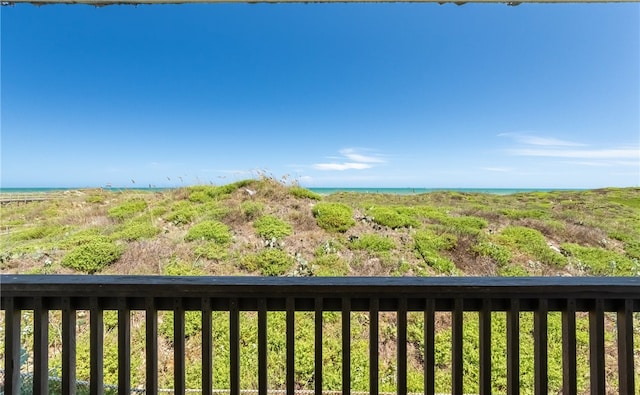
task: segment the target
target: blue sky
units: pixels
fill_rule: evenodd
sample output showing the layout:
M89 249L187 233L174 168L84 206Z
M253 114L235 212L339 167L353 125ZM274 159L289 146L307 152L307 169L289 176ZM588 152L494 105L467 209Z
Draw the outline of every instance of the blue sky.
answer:
M640 4L524 4L513 8L502 4L240 4L89 7L19 5L1 8L1 187L175 186L205 183L221 184L266 173L278 178L286 176L308 187L486 187L583 188L640 185Z

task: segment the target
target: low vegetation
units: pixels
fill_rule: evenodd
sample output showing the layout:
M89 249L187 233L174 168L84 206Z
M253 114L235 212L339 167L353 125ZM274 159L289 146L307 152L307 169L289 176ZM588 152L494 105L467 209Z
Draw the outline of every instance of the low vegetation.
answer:
M576 244L569 243L562 245L562 250L567 256L572 265L591 274L600 276L604 275L627 276L636 276L640 275L640 260L626 256L618 252L599 247L587 247Z
M321 196L298 186L290 187L270 179L246 180L223 186L199 186L149 193L139 192L79 191L60 200L5 205L0 208L0 269L2 273L83 274L325 276L447 276L454 275L497 276L563 275L568 276L639 276L640 266L640 188L546 192L506 195L447 192L401 195L343 193ZM296 377L298 389L310 389L313 382L313 314L296 312ZM368 314L355 311L352 315L352 390L368 392ZM256 388L256 315L251 312L241 312L241 388ZM269 312L269 388L282 389L284 366L284 313ZM395 392L395 315L380 314L381 391ZM478 393L478 314L465 313L464 338L465 393ZM424 322L420 313L408 316L409 368L409 392L422 392L422 356ZM450 391L450 316L438 312L436 331L436 392ZM173 313L159 313L160 384L164 389L172 386ZM199 387L200 312L186 314L187 387ZM138 385L144 378L144 315L131 314L131 366L143 366L132 371L132 385ZM521 313L521 383L529 389L533 380L532 343L532 312ZM561 384L560 316L549 317L549 341L550 387L557 392ZM340 336L326 336L324 345L326 390L340 390ZM117 383L117 329L110 311L105 313L105 383ZM577 314L579 370L577 379L581 392L588 388L588 317ZM493 336L494 393L506 392L505 338ZM228 359L228 313L214 312L214 360ZM89 332L81 330L78 335L78 379L88 380ZM214 388L228 388L228 364L217 362ZM325 334L340 333L340 314L325 313ZM59 372L58 343L51 345L50 371ZM495 330L504 332L505 314L497 312L491 323ZM615 338L607 331L606 345L614 348ZM607 364L607 375L615 377L615 363ZM60 322L59 313L51 311L51 322ZM78 326L87 325L87 320L79 319ZM616 323L608 319L607 329Z
M244 215L246 220L252 220L260 216L264 211L265 207L264 203L252 201L245 201L240 204L241 211Z
M343 233L356 224L353 218L353 208L345 204L328 202L326 203L319 203L314 206L312 211L319 227L330 232L339 232Z
M262 275L267 276L278 276L287 273L292 267L294 262L294 258L286 252L276 248L267 248L256 254L249 254L242 258L242 267L251 272L258 272Z
M405 227L418 227L420 223L416 218L406 213L406 211L401 208L391 207L373 207L366 211L374 223L394 229Z
M395 244L393 240L388 237L382 236L375 234L363 234L358 237L354 237L350 242L350 248L369 251L373 253L378 252L390 251L395 248Z
M458 241L456 236L448 233L438 234L429 230L422 230L414 234L415 249L416 253L423 261L427 265L442 274L455 275L459 274L453 261L441 254L442 251L453 250L456 246Z
M61 265L84 273L91 274L100 271L108 265L116 261L122 254L124 250L121 246L111 243L97 240L82 244L68 252L61 260Z
M533 258L542 263L547 265L564 266L567 260L561 253L550 248L544 236L540 231L521 226L508 226L495 238L504 245L509 246L529 255Z
M131 221L120 229L112 234L111 238L115 240L134 241L144 239L148 239L152 238L162 231L157 227L153 225L150 221Z
M298 198L303 198L315 200L322 200L322 196L316 193L304 188L297 186L293 186L289 188L289 190L290 194Z
M230 242L232 237L230 232L228 226L218 221L212 220L208 220L199 223L193 226L189 229L185 238L186 241L202 240L213 241L217 242L219 244L225 244Z
M265 215L254 222L254 227L258 235L266 240L281 239L292 234L292 226L286 222L272 215Z
M120 220L124 220L130 218L143 211L147 208L147 204L144 200L140 199L133 199L116 206L109 209L108 212L109 217L114 218Z

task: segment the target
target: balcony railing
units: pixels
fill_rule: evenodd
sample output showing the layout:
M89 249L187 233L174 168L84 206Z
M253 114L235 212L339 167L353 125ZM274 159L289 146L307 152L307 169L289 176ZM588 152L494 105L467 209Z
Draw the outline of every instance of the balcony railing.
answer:
M618 393L628 395L634 393L634 316L640 309L640 278L293 278L115 276L52 276L0 275L1 308L4 312L5 394L17 394L20 387L21 320L23 311L33 311L34 330L33 343L33 393L48 394L49 311L62 311L62 394L74 394L76 386L76 328L77 310L90 311L90 393L103 394L104 310L118 310L118 393L130 394L130 313L135 310L145 311L146 394L158 393L158 311L168 310L174 313L174 392L185 394L185 311L200 311L202 319L202 394L212 394L212 312L224 311L229 313L229 394L240 394L240 311L257 312L258 394L268 394L267 372L267 312L283 311L286 317L286 394L295 394L295 311L314 312L314 393L323 394L323 347L323 312L340 312L342 333L342 394L351 394L351 312L369 313L369 394L379 394L379 317L384 311L397 313L397 394L407 394L407 312L424 314L424 394L435 394L435 313L448 312L451 318L451 394L463 394L463 312L476 312L479 317L479 392L487 395L492 391L491 336L506 336L507 394L520 394L520 312L533 312L534 366L535 388L526 388L527 393L548 394L548 318L550 312L562 312L562 394L577 394L576 312L588 312L590 390L593 395L611 392L605 385L605 327L605 312L613 313L617 338ZM506 333L492 332L492 312L506 312Z

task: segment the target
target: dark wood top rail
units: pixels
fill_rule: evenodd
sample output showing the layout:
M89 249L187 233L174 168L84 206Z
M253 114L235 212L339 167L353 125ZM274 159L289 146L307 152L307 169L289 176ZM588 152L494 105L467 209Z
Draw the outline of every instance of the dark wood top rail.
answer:
M455 299L463 299L463 309L467 311L480 311L484 299L491 299L494 311L507 311L512 299L519 299L521 311L534 311L542 298L546 299L551 311L564 309L567 299L575 300L577 312L591 310L594 299L603 300L605 310L615 311L627 300L634 300L633 311L640 311L640 277L536 277L514 278L460 277L431 277L427 278L405 277L343 277L339 278L243 277L95 276L71 275L0 275L0 294L2 298L13 297L22 309L33 308L33 298L42 298L49 308L60 308L61 297L69 297L75 309L89 309L91 298L100 298L105 309L117 308L117 298L126 298L131 309L145 310L145 298L154 297L160 310L172 310L174 298L183 298L186 310L200 310L203 296L214 299L212 308L227 311L230 298L238 298L240 310L257 310L258 299L266 299L269 310L285 310L286 298L294 298L296 311L313 311L315 298L322 297L327 311L341 311L342 298L349 297L352 301L352 311L369 311L371 298L379 298L379 311L396 311L399 299L407 299L408 312L424 310L426 299L434 299L436 310L451 310Z
M22 310L34 310L33 392L45 394L49 392L48 355L49 310L61 310L62 358L61 393L76 393L76 342L78 310L88 310L90 318L90 393L104 393L104 330L103 311L118 310L118 393L131 393L131 310L145 310L146 393L158 393L158 310L173 310L174 389L176 394L186 394L185 311L201 311L202 394L213 395L212 310L228 311L229 358L221 362L229 367L229 394L241 395L240 375L241 311L256 311L258 318L258 394L269 394L267 311L286 311L286 395L296 395L295 341L295 311L315 311L314 345L323 343L323 311L341 311L342 394L351 394L351 335L351 312L368 312L370 353L369 381L371 394L379 395L379 315L381 311L395 311L397 327L396 375L398 395L407 395L408 311L421 311L424 318L424 348L418 351L424 356L424 394L435 395L435 311L449 312L451 319L451 394L464 394L463 377L464 311L477 311L480 366L479 393L492 393L492 336L506 337L507 394L520 394L520 312L534 311L533 323L535 394L548 394L548 312L560 312L562 319L562 394L578 394L576 311L588 311L590 394L604 394L607 384L605 373L605 325L614 323L617 340L617 389L619 394L632 394L635 388L634 312L640 311L640 277L533 277L521 278L449 277L415 278L346 277L340 278L226 277L19 275L0 275L0 301L4 316L4 354L5 362L4 393L17 394L21 387L20 369ZM324 394L322 346L314 349L314 394ZM506 328L501 332L491 329L492 313L496 311L506 312Z

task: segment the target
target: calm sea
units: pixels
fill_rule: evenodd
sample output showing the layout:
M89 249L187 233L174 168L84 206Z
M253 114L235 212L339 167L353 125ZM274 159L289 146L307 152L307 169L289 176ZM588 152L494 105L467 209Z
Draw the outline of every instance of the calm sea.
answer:
M506 195L510 194L528 192L547 192L556 190L554 189L524 188L308 188L312 191L322 195L326 195L341 192L370 193L393 194L407 195L408 194L419 194L433 192L439 192L446 191L453 192L476 193L480 193Z
M92 189L101 189L114 192L127 191L149 191L153 192L169 190L174 188L100 188L96 187L92 188L89 187L85 188L54 187L43 188L38 187L33 187L29 188L0 188L0 193L41 193L60 192L77 190Z
M371 193L408 195L442 191L448 191L472 193L480 193L504 195L529 192L546 192L555 191L561 189L529 188L372 188L324 187L313 187L307 189L322 195L327 195L340 192ZM81 188L61 188L0 188L0 193L37 193L62 192L72 190L83 189ZM174 188L102 188L113 192L130 191L143 191L158 192L172 189ZM577 189L562 189L565 190L579 190Z

